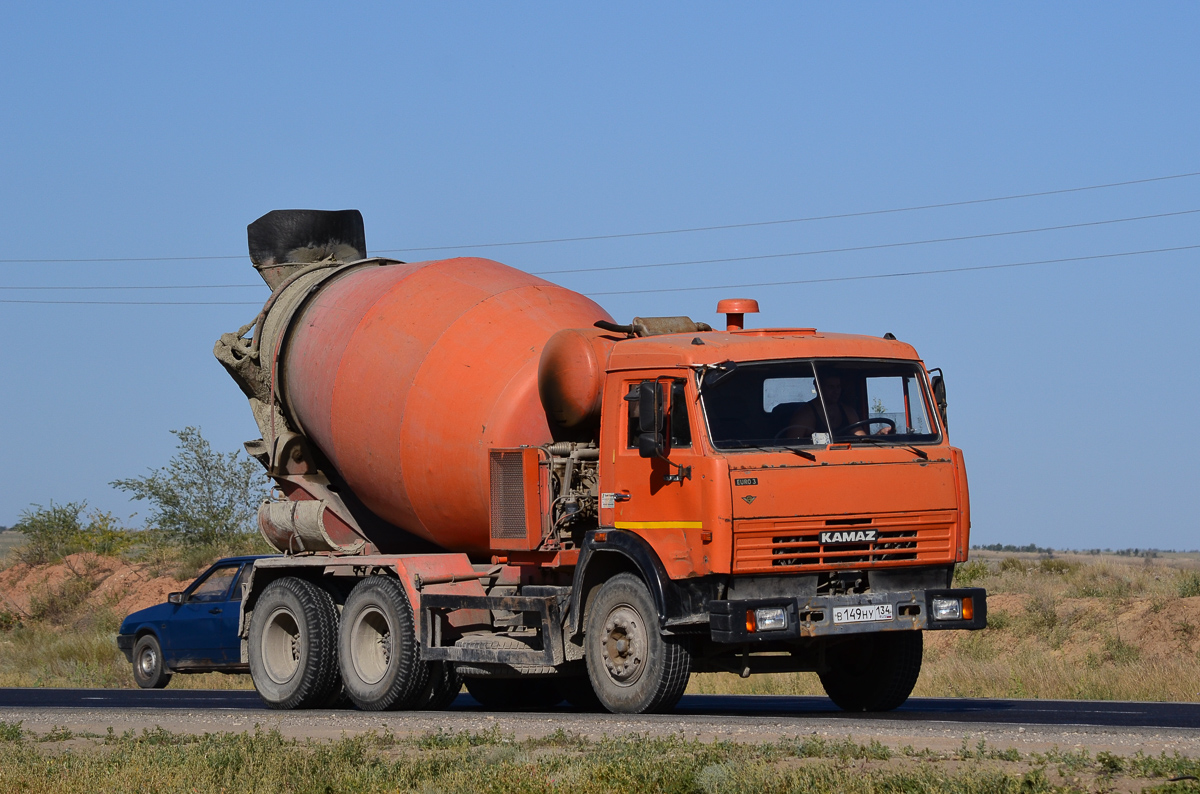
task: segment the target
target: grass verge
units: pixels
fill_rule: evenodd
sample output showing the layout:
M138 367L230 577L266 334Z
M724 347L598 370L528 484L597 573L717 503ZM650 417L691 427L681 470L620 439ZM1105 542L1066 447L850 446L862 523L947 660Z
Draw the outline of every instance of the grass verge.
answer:
M38 736L16 724L0 722L0 790L41 791L50 780L57 794L80 792L398 792L525 792L568 791L574 794L620 791L695 792L900 792L1030 793L1063 790L1114 790L1199 791L1200 762L1181 756L1122 756L1082 751L1029 754L978 745L947 754L809 737L758 745L637 736L594 741L560 732L544 738L518 741L495 730L483 733L440 733L409 739L371 733L329 742L289 740L275 732L180 735L157 729L135 733L79 736L60 728Z

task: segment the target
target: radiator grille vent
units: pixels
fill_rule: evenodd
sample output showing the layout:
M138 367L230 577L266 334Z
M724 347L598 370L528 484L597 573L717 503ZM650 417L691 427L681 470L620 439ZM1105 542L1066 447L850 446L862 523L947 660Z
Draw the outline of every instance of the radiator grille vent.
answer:
M520 539L526 537L526 517L523 478L523 457L520 450L490 450L491 537L495 539Z
M917 562L930 564L954 560L955 551L953 543L956 514L952 511L932 511L927 513L877 514L872 516L781 520L758 519L734 522L734 573L779 573L781 569L832 568L847 566L859 567ZM876 533L874 542L822 544L821 532L832 529L873 529Z

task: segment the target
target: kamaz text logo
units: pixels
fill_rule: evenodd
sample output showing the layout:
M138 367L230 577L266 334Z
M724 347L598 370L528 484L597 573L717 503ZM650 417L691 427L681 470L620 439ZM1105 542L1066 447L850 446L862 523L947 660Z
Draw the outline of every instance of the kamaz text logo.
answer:
M820 543L824 545L873 542L876 540L877 530L871 529L863 530L824 531L819 534Z

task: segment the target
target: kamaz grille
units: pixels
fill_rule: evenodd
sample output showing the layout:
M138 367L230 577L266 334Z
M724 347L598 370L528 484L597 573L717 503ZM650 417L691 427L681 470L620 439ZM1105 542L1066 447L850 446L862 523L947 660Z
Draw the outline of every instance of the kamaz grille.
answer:
M844 516L778 520L762 519L734 521L734 573L769 572L780 573L782 568L795 570L899 564L916 561L926 563L953 561L955 554L953 539L956 514L952 511L858 516ZM821 543L821 533L834 531L847 532L856 530L874 530L874 541L854 543Z
M512 451L491 450L490 459L491 537L497 539L513 539L524 538L526 534L526 524L522 453L518 450Z

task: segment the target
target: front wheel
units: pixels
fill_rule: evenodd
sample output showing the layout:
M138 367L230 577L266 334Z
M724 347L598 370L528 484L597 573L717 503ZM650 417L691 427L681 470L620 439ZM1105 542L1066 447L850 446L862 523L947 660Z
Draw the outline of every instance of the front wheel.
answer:
M922 633L918 631L897 631L859 635L829 649L827 655L828 669L818 675L826 692L839 708L853 712L877 712L893 710L903 704L912 692L920 673L923 649Z
M155 636L148 634L138 639L133 650L133 671L136 683L142 688L165 688L172 678L172 674L166 670L160 644Z
M646 585L635 574L623 573L613 577L600 588L592 603L586 619L585 642L587 669L595 695L609 712L630 714L671 711L682 695L690 677L691 655L684 641L677 637L665 636L659 631L657 608Z

